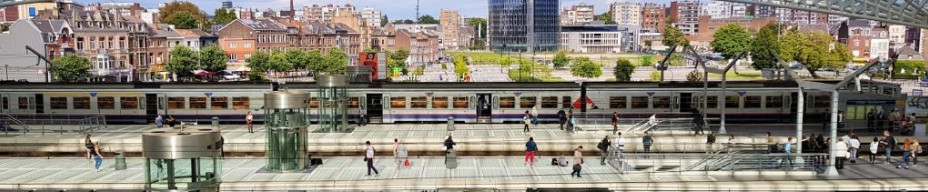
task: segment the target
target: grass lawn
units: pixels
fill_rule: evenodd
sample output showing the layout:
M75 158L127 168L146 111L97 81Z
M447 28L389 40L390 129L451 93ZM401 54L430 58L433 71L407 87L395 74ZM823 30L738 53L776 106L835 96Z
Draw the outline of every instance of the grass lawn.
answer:
M727 80L763 80L762 75L760 71L748 70L741 70L737 75L733 70L729 70L727 74ZM709 74L709 76L710 80L714 80L716 79L720 80L723 76L719 74Z

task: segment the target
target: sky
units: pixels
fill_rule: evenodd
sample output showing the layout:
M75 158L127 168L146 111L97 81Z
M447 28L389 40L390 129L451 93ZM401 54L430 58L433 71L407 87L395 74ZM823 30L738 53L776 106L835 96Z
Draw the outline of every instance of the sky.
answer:
M360 8L369 7L379 9L392 20L401 19L414 19L416 14L415 11L416 0L294 0L294 6L298 8L304 5L321 4L343 4L348 3ZM431 15L437 19L440 9L457 9L461 13L463 17L486 17L488 7L487 0L420 0L420 15ZM285 9L289 9L289 0L231 0L235 7L254 8L261 10L272 8L276 10ZM618 0L561 0L561 6L564 7L581 3L592 4L598 14L608 10L608 4ZM227 0L187 0L198 5L201 9L211 13L216 9L220 7L222 2ZM141 3L145 8L157 8L159 4L175 0L146 0ZM667 3L671 0L621 0L628 2L648 2ZM85 3L89 0L77 0Z

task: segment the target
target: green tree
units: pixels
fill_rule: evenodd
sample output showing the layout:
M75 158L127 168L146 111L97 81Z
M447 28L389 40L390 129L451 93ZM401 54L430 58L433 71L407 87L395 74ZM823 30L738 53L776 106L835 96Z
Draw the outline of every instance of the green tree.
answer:
M249 75L249 79L253 81L260 81L264 79L263 74L269 70L270 66L270 61L271 55L264 51L257 51L250 57L246 59L247 65L250 69Z
M185 46L177 46L170 51L171 58L168 62L166 67L169 72L176 74L183 79L192 76L194 70L200 69L198 53L189 48Z
M602 75L602 71L601 66L597 64L588 58L585 57L581 57L576 59L574 64L571 67L571 74L575 76L587 78L594 78L598 77Z
M597 20L602 21L606 24L616 24L616 23L613 18L612 13L611 11L606 11L606 12L597 16Z
M652 71L649 75L648 81L661 81L661 75L659 71L655 70L656 71Z
M653 66L654 62L654 57L651 55L644 55L640 57L639 56L640 65L638 66Z
M287 56L286 57L289 63L292 65L293 69L305 70L310 69L311 62L308 53L298 49L289 49L283 54Z
M624 59L621 59L616 61L616 65L614 69L614 74L616 81L631 81L631 77L635 69L635 66L631 64L632 63L628 60Z
M777 64L777 59L774 57L772 52L778 52L780 46L778 34L780 27L778 24L772 22L759 30L755 38L751 41L751 45L749 49L753 63L752 62L752 67L757 70L768 68L780 68Z
M74 54L68 54L63 57L61 57L52 61L53 69L55 69L51 71L56 80L62 82L73 82L82 81L90 77L91 62L86 58L81 57Z
M503 68L510 68L512 65L514 61L509 57L503 57L500 61L501 72Z
M714 40L710 43L714 52L719 53L727 59L732 59L749 50L752 39L751 34L747 29L736 23L730 23L725 25L715 32L713 36Z
M181 11L173 14L168 17L164 20L161 20L165 23L173 25L178 29L191 29L198 28L200 23L197 19L194 14L185 11Z
M430 15L424 15L417 18L417 22L420 24L437 24L440 22Z
M159 10L159 14L158 20L169 24L174 24L176 28L179 25L172 23L170 23L168 18L175 17L174 15L178 13L185 12L192 15L196 23L203 23L207 21L204 13L200 10L198 6L188 1L173 1L163 5ZM195 28L194 26L190 28Z
M401 50L398 50L389 56L391 58L395 60L404 61L406 60L409 55L409 51L403 49L399 49Z
M215 10L213 20L212 18L212 23L215 24L224 24L229 23L237 19L237 16L235 15L235 11L231 9L220 8Z
M685 46L689 44L688 40L685 37L685 36L681 30L671 24L667 24L663 33L663 37L662 43L666 46L670 47L677 46Z
M482 42L483 38L487 37L487 29L488 31L487 24L487 20L483 18L474 18L469 21L468 25L474 28L475 32L479 32L478 33L474 35L477 35L478 42Z
M454 59L454 70L455 74L459 77L465 77L469 71L469 69L467 65L467 60L463 57L465 56L459 56L455 58Z
M276 72L282 72L289 71L293 69L293 65L290 61L285 52L277 51L275 51L271 53L271 55L268 67L269 71Z
M345 74L346 72L347 65L349 61L348 56L340 49L336 48L332 48L326 56L325 59L324 69L323 71L329 74Z
M318 50L314 50L307 53L306 56L309 62L305 64L304 69L308 70L309 71L316 72L324 70L323 66L325 65L326 59L325 61L325 56Z
M846 46L834 40L829 34L822 32L801 33L797 31L789 31L781 42L780 51L781 58L787 61L795 61L801 63L809 71L813 78L818 78L816 71L825 68L833 68L838 69L851 60L852 56Z
M203 48L200 53L200 69L213 72L221 71L226 69L228 59L227 59L225 51L218 46L213 44Z
M384 27L388 24L389 20L388 16L386 15L382 15L381 20L380 24L379 22L380 27Z
M554 68L562 68L566 66L567 66L570 61L570 58L567 57L566 53L562 52L558 52L554 57L553 60L553 64Z

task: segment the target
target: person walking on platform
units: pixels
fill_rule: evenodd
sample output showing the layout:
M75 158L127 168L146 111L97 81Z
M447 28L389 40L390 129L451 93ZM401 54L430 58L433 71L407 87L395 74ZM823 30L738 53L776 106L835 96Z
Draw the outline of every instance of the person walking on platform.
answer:
M906 138L903 142L903 146L902 148L903 152L902 156L902 160L896 167L897 169L902 168L908 169L909 167L908 162L909 164L909 159L911 155L911 148L912 144L910 139Z
M882 141L880 141L880 144L884 146L885 154L885 163L887 164L891 163L891 154L892 150L896 147L897 143L895 139L890 133L888 130L883 132L884 137Z
M400 146L398 138L395 138L392 147L392 151L393 153L396 166L399 167L401 166L401 164L398 152L399 144Z
M254 133L253 128L253 115L251 111L250 111L246 114L245 119L247 128L249 133Z
M158 115L155 119L155 121L157 128L163 128L164 123L164 119L162 114L158 114Z
M533 165L535 161L535 154L538 150L537 145L534 140L531 136L526 144L525 143L526 148L525 161L527 166L533 166Z
M771 133L770 132L766 132L765 144L767 145L767 153L769 154L773 153L777 153L777 146Z
M855 134L851 136L848 142L850 154L850 158L849 159L850 163L855 164L858 157L858 154L860 146L860 142L858 136Z
M873 109L870 109L866 115L867 125L868 132L873 132L873 130L875 127L875 115L876 115Z
M777 167L777 168L782 167L783 163L788 163L789 167L793 167L793 161L791 157L793 142L795 142L794 138L790 136L790 137L787 138L787 142L785 144L784 142L783 154L784 152L784 157L783 159Z
M650 153L650 148L654 142L652 137L651 136L648 131L645 131L644 134L645 134L643 138L642 139L644 153Z
M623 152L624 153L626 143L626 139L623 137L621 132L618 132L616 137L617 137L615 142L614 142L617 146L617 148L620 156Z
M917 138L913 138L912 142L911 151L911 160L913 163L913 168L915 165L916 167L918 162L917 158L918 154L922 153L923 151Z
M447 164L447 156L455 149L453 149L456 144L453 140L452 136L450 135L448 136L447 136L445 141L444 141L445 157L445 161Z
M396 155L398 168L407 167L410 165L408 158L408 150L406 146L401 142L397 140L398 146L397 144Z
M839 138L835 145L835 152L834 150L836 160L835 161L835 167L838 169L843 169L844 167L845 162L847 159L849 155L848 150L849 152L849 146L848 148L847 142L842 139Z
M876 155L877 157L879 149L880 143L879 145L880 141L878 137L874 137L872 141L869 145L870 149L869 160L871 164L875 163Z
M174 128L176 123L176 120L172 117L174 116L168 115L167 121L169 125L169 127Z
M523 116L523 121L524 127L523 132L525 133L530 132L530 128L529 127L531 123L531 118L529 112L530 111L525 111L525 114Z
M697 135L704 134L704 127L705 121L701 113L698 109L693 109L693 116L694 134Z
M567 121L567 117L566 113L564 109L560 109L556 114L557 117L559 122L559 128L560 130L564 130L565 127L564 127Z
M364 160L366 161L367 167L367 176L371 176L371 173L372 169L375 174L379 175L378 171L374 165L375 150L373 146L371 145L370 141L366 141L366 152Z
M365 116L365 112L363 107L364 106L359 104L358 107L358 113L359 117L357 121L357 124L360 128L360 126L364 126L366 122Z
M94 167L97 172L101 171L100 167L102 166L103 161L103 157L101 152L100 151L100 141L94 142L90 139L90 135L89 133L86 137L85 142L85 146L87 150L86 156L89 162L92 159Z
M611 143L608 136L606 136L606 137L602 139L600 143L597 145L597 149L599 149L601 153L601 165L605 165L606 164L606 160L609 153L609 149L611 145Z
M883 109L879 109L876 114L875 117L877 127L876 130L879 131L883 131L884 129L884 125L886 122L886 121L888 118Z
M716 136L714 135L715 134L711 132L707 135L706 144L707 153L712 153L714 150L714 145L716 141Z
M538 124L539 115L538 111L537 106L533 106L531 112L532 123L535 128L537 128Z
M618 116L617 112L613 112L611 119L611 124L613 128L613 130L612 134L614 135L618 132L618 128L617 127L619 119L619 114Z
M581 146L577 146L579 147L575 149L574 154L574 159L575 163L573 166L573 171L571 174L572 178L575 174L577 176L575 177L581 178L580 173L582 169L582 165L581 165L583 162L582 155L582 151L583 147Z
M576 120L572 113L568 113L568 122L567 131L571 133L573 133L575 130Z

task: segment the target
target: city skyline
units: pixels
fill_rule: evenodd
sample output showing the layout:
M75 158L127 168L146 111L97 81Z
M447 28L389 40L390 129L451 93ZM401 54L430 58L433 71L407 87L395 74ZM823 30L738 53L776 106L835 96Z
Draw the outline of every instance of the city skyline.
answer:
M359 8L370 7L382 10L383 14L388 16L389 20L406 19L414 19L416 14L415 8L416 4L416 0L294 0L294 5L297 9L303 6L308 6L314 4L351 4ZM437 19L441 9L458 9L463 17L476 17L487 18L487 0L457 1L420 0L420 15L430 15ZM264 10L270 8L277 10L282 10L289 9L289 0L269 0L274 3L268 3L264 1L232 0L187 0L197 5L203 10L211 14L213 10L221 7L221 3L225 1L232 1L235 7L252 8L260 10ZM593 4L598 15L608 10L609 4L617 1L647 3L645 2L665 3L669 3L671 0L561 0L561 9L581 3ZM158 8L160 4L170 2L175 0L155 0L139 2L141 5L147 8Z

